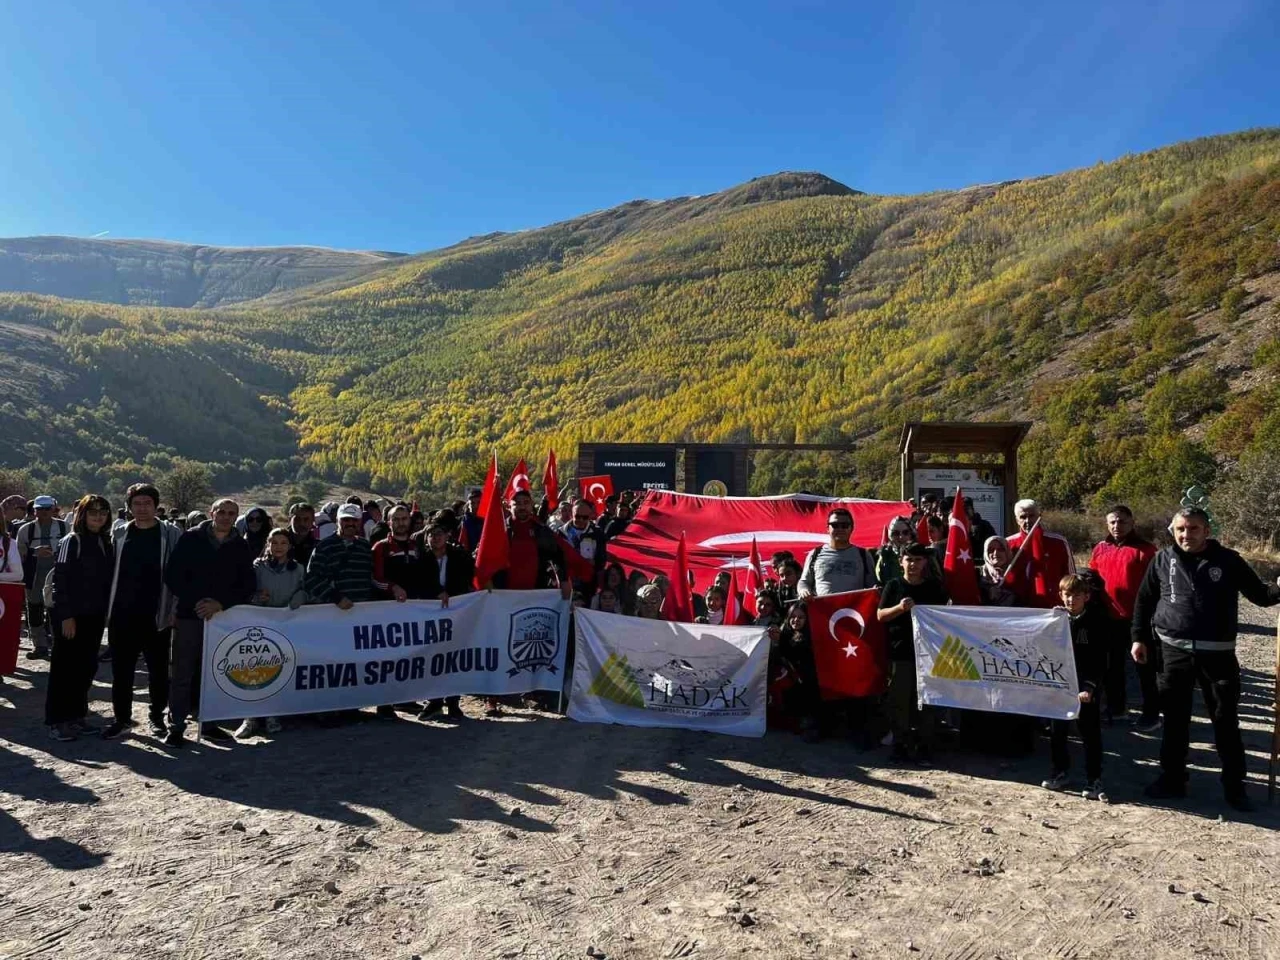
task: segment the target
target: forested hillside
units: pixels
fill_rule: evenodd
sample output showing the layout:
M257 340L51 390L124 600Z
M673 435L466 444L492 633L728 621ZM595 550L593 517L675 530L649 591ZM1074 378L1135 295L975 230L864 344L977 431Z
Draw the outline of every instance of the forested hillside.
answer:
M539 230L486 237L386 265L349 282L336 280L215 311L129 308L15 295L0 297L10 431L0 452L5 463L100 486L122 480L153 450L151 468L178 456L213 462L223 483L301 471L385 490L446 488L477 477L489 450L540 461L549 444L566 453L583 440L816 441L857 444L851 457L760 457L753 484L762 492L800 486L870 494L897 492L896 433L906 418L1027 417L1038 423L1027 444L1022 487L1057 505L1076 506L1100 495L1162 500L1193 481L1217 482L1231 470L1254 470L1280 439L1280 323L1273 298L1280 290L1280 130L1204 139L1055 176L918 196L864 195L818 175L783 173L707 197L635 202Z
M0 239L0 291L27 292L112 303L185 307L213 307L266 296L382 265L397 255L303 247L232 248L142 240L115 240L46 236Z

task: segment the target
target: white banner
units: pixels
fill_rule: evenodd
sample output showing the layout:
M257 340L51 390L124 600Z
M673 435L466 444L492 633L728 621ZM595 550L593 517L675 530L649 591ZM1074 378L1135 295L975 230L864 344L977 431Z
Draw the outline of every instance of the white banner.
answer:
M765 628L683 624L637 618L579 608L575 611L576 635L575 663L568 714L573 720L647 727L676 727L755 737L764 736L766 721L766 688L769 642Z
M557 590L481 592L452 597L446 609L438 601L362 602L345 611L332 604L305 606L297 610L240 604L206 621L199 718L204 721L311 713L408 702L464 694L501 695L562 688L570 609Z
M1078 684L1071 643L1069 617L1064 609L1044 610L1025 608L918 605L911 610L915 644L918 698L921 706L940 706L983 710L1073 720L1079 713Z

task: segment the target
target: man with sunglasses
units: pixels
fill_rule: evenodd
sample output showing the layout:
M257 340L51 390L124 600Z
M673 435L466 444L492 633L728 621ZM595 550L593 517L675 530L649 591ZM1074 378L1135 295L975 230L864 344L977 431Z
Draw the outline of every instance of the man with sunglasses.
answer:
M830 511L827 520L829 543L814 548L807 556L798 587L801 600L805 601L813 597L864 589L876 586L874 564L867 550L851 543L853 519L847 508L837 507Z

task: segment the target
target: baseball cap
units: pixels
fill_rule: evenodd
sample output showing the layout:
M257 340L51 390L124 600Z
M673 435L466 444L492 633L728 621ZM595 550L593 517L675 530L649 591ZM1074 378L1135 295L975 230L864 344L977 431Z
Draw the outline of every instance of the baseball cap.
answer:
M41 495L34 498L33 507L36 509L51 509L57 506L56 500L52 496L46 495Z
M349 518L358 520L362 519L362 511L361 507L351 504L345 504L338 508L337 517L339 520Z

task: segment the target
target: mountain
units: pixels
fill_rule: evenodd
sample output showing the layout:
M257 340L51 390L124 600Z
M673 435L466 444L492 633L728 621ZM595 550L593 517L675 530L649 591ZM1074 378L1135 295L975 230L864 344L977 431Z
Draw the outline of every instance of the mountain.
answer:
M581 440L848 442L850 455L758 455L752 485L760 493L805 487L884 496L897 490L896 436L904 419L1027 417L1038 423L1024 447L1021 489L1061 506L1113 495L1164 502L1193 481L1206 482L1280 442L1280 316L1280 130L1259 130L1185 143L1066 173L915 196L865 195L818 174L780 173L707 196L633 202L537 230L492 235L214 310L128 307L17 294L0 295L0 379L8 392L0 461L65 483L110 489L181 457L209 461L221 485L308 473L389 492L446 490L478 478L489 451L540 461L551 444L564 456Z
M372 252L351 252L309 247L230 248L143 240L116 240L45 236L0 240L0 290L28 292L109 303L183 307L213 307L251 299L380 266L398 255Z

